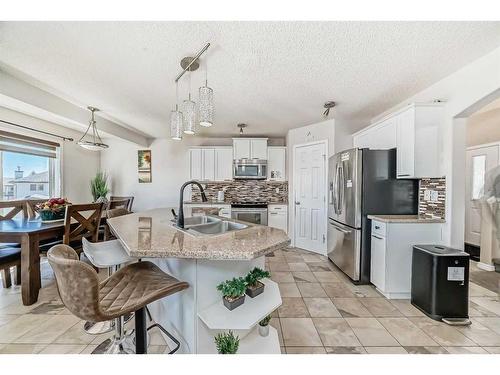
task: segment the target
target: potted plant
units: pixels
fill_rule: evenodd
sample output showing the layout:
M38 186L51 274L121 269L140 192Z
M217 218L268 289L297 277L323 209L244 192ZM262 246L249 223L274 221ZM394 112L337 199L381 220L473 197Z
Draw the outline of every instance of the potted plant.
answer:
M231 280L227 280L217 286L217 290L221 291L223 296L223 300L224 306L230 310L232 310L239 306L243 304L245 299L245 292L247 284L244 279L240 277L241 278L234 278Z
M269 315L267 316L259 322L259 334L263 337L267 337L269 334L269 324L271 319L271 315Z
M265 286L260 280L264 278L270 278L270 273L259 268L257 266L246 275L245 280L247 284L246 293L249 297L253 298L257 296L263 292Z
M98 172L95 177L91 180L90 185L91 189L91 193L95 203L102 203L100 202L106 203L107 199L106 197L109 191L107 184L107 180L108 178L106 173L102 172Z
M220 333L215 336L214 340L219 354L234 354L238 351L239 343L239 337L234 335L232 331L225 333Z
M66 205L72 204L65 198L50 198L47 202L40 203L35 206L35 211L39 214L42 221L47 221L60 220L64 219L65 215Z

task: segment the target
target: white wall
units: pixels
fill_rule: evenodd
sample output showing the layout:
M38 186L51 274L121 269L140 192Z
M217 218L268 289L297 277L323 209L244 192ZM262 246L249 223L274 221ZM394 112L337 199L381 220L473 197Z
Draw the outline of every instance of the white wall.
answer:
M500 141L500 108L493 110L479 113L472 116L467 120L466 141L468 147Z
M478 59L454 73L404 101L373 119L374 121L399 108L413 102L428 102L436 99L445 100L445 116L441 130L442 153L440 162L442 173L447 180L446 223L443 235L445 243L454 247L463 248L464 240L464 225L465 211L464 207L465 193L465 141L466 122L465 118L485 104L485 100L491 101L495 99L494 94L500 89L500 47L490 53Z
M308 143L320 140L328 140L328 152L327 159L335 153L335 145L336 129L335 120L332 119L290 130L287 134L286 140L287 150L287 174L289 182L289 215L288 232L293 244L294 238L294 215L295 205L293 204L294 200L293 181L293 146L301 144ZM329 168L327 164L325 168Z
M99 168L100 162L100 157L99 152L93 152L85 150L75 143L83 135L80 132L48 122L41 120L1 107L0 108L0 119L21 125L65 136L74 138L74 142L64 141L60 139L0 123L0 129L16 133L57 142L61 143L62 165L62 196L64 196L74 203L80 203L91 202L92 198L89 186L90 180L95 174Z
M111 181L111 190L113 195L135 195L134 206L134 212L159 207L177 207L179 203L179 190L181 185L190 178L189 163L189 147L198 146L216 146L232 145L232 138L205 138L196 136L191 138L186 137L181 141L174 141L167 138L155 139L149 148L152 152L152 183L139 183L137 172L137 150L144 149L129 142L108 138L109 148L101 153L101 168L108 173ZM270 139L269 145L283 145L283 139Z

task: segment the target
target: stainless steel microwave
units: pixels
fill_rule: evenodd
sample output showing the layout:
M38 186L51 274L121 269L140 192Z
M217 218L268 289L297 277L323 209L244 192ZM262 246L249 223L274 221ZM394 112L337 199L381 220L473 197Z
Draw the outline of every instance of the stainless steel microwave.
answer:
M233 161L233 179L267 179L267 160L257 159L238 159Z

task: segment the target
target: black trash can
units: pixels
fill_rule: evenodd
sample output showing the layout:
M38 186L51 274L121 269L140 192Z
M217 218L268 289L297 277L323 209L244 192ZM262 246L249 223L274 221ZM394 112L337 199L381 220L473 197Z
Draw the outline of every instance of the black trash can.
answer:
M413 247L412 262L411 303L431 318L451 324L469 324L468 308L469 270L469 254L460 250L438 245L416 245Z

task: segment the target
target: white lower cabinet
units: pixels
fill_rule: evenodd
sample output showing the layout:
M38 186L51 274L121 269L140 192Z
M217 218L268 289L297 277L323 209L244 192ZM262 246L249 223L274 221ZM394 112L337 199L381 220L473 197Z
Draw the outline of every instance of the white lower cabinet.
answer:
M419 244L442 244L442 224L438 223L406 222L383 222L372 220L371 253L371 259L370 280L376 287L379 292L389 299L409 299L411 296L411 271L413 246Z
M268 205L268 226L271 227L283 230L287 233L287 228L288 224L287 217L287 205Z

